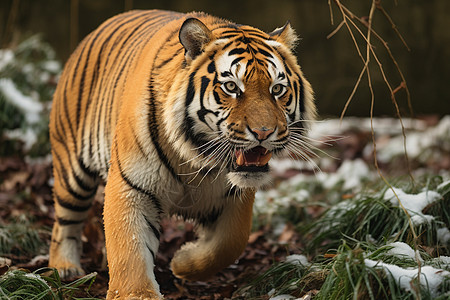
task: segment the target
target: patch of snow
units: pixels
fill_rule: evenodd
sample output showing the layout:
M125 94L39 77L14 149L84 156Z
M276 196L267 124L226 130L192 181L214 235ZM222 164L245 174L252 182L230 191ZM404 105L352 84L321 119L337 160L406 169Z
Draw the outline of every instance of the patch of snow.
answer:
M433 258L433 263L435 263L441 267L442 268L446 269L450 269L450 257L448 256L439 256L441 257Z
M309 263L307 257L304 255L293 254L286 257L285 262L288 263L299 266L301 265L305 267L307 267L311 265L311 263Z
M288 300L299 299L295 297L287 294L282 294L284 295L280 295L273 297L269 298L269 300Z
M418 276L419 272L418 268L412 269L405 269L398 266L368 259L365 259L365 265L369 267L380 268L384 269L386 273L393 277L395 281L399 283L401 288L407 291L411 291L411 287L410 282ZM430 266L422 266L420 273L420 283L424 288L428 287L430 292L432 296L436 296L438 288L446 276L450 276L450 272L441 269L437 269Z
M321 173L316 176L321 183L322 181L323 187L330 189L338 183L343 181L343 189L345 190L354 189L360 187L362 180L372 178L373 175L370 171L366 163L361 159L357 159L353 160L345 160L339 168L336 173L326 174L328 173Z
M437 189L438 190L442 189L443 188L449 184L450 184L450 180L446 180L448 181L445 181L438 186Z
M56 73L60 72L61 68L61 63L55 60L47 60L49 61L45 61L42 65L43 68L48 71L52 73Z
M0 79L0 92L4 95L6 100L11 104L16 107L23 112L26 120L30 124L35 124L39 122L41 118L40 114L43 109L43 105L29 96L24 95L16 86L12 80L8 78L3 78L5 79Z
M371 242L369 243L376 244L377 242L377 241L371 234L367 234L366 237L366 241Z
M272 159L269 164L270 164L270 168L274 175L282 176L283 175L289 170L313 170L313 169L309 163L305 161L295 160L294 160L287 158L279 158L275 159Z
M21 141L24 143L23 146L26 151L30 150L33 145L35 144L38 139L37 134L34 130L30 128L26 128L25 130L20 129L8 130L4 132L6 137L10 139L16 139Z
M385 144L377 148L377 159L381 162L386 163L390 161L395 157L399 156L404 155L406 145L407 152L409 158L413 158L417 157L425 146L430 144L431 140L428 136L425 140L422 136L422 133L414 132L410 132L407 134L406 143L403 136L397 136L392 138ZM373 146L371 145L368 147L373 148Z
M388 200L393 204L391 205L400 206L399 201L404 208L411 214L411 219L414 225L418 225L424 223L424 221L430 222L435 218L430 215L426 215L422 213L422 210L428 205L440 199L442 196L438 193L434 191L425 191L421 193L417 194L407 194L402 190L398 188L393 188L387 190L384 195L384 200Z
M371 130L371 122L370 118L347 117L342 120L337 119L333 119L318 121L312 124L309 136L314 139L320 140L328 136L341 136L342 132L354 130L370 132ZM397 118L373 118L373 126L376 135L395 135L402 134L401 124ZM423 131L426 127L426 123L421 120L406 118L402 119L405 130L416 130Z
M46 281L40 276L36 274L32 273L27 273L29 274L25 274L25 278L26 277L37 280L41 281L43 283L50 289L50 287L47 282L48 281Z
M0 52L0 71L6 66L13 62L14 60L14 53L12 50L8 49L1 49Z
M48 262L49 258L49 254L45 254L47 255L38 255L33 258L29 263L30 264L34 266L35 265L39 262Z
M406 139L406 143L402 134L389 139L388 143L377 146L377 157L380 162L388 162L397 156L404 155L405 147L405 143L409 159L416 158L420 158L423 154L423 159L431 155L433 151L429 150L434 147L438 147L448 151L450 148L450 114L442 118L436 126L425 130L413 132L407 132ZM367 147L373 148L371 144Z
M416 256L420 261L421 262L423 262L423 259L421 258L419 253L415 251L407 244L403 242L393 242L395 243L390 243L385 246L391 247L393 247L386 252L389 255L398 256L400 257L405 256L414 260L416 260Z
M303 179L299 181L303 183L305 178L300 174L284 182L276 189L272 189L264 191L258 190L255 195L255 201L254 205L255 213L266 213L270 215L276 212L280 208L287 208L294 203L302 202L310 198L310 193L306 190L297 188L296 180L301 177Z
M437 230L437 238L439 242L443 245L447 245L450 241L450 231L447 227L443 227L438 229Z

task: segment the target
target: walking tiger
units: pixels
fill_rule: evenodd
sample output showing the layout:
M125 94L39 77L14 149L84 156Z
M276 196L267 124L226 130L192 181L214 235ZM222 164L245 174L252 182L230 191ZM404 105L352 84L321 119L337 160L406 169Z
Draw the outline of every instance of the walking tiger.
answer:
M282 155L304 157L308 147L305 138L309 124L316 114L312 89L302 72L293 53L298 38L289 23L269 34L252 27L238 24L202 13L180 13L157 10L125 12L108 20L83 40L67 62L55 92L50 121L50 129L54 174L54 196L56 218L52 234L49 265L58 269L62 277L74 277L84 273L80 263L82 229L99 182L105 181L104 221L107 256L110 277L107 299L162 299L153 271L160 238L160 219L169 214L196 221L198 239L183 246L175 255L171 263L172 272L181 279L200 280L207 278L236 260L246 246L251 227L252 207L256 188L266 185L271 181L269 159Z

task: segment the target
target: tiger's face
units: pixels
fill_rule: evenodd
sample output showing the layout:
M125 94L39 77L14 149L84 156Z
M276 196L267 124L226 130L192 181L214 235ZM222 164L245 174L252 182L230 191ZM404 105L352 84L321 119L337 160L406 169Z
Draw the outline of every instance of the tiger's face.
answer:
M289 47L296 41L283 41L288 38L295 39L292 32L285 32L293 29L288 25L271 36L251 27L226 28L207 32L209 41L195 57L191 58L188 48L186 54L189 65L189 79L187 83L184 116L184 128L195 152L190 156L206 174L214 170L218 172L228 172L227 177L231 184L240 187L260 187L270 182L269 165L271 158L285 152L292 153L303 158L306 142L304 136L308 125L304 122L313 118L315 113L311 87L304 77ZM180 33L182 44L186 46Z

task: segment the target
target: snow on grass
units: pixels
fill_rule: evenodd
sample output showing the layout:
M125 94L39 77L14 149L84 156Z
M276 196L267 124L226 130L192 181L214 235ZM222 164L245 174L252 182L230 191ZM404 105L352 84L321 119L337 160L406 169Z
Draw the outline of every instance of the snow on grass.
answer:
M439 256L441 257L433 258L433 263L434 263L438 264L441 268L445 269L450 270L450 257L448 256Z
M24 150L28 151L37 141L38 139L37 133L31 128L28 128L24 129L19 129L9 130L5 132L5 136L10 139L15 139L20 140L23 142L23 146Z
M448 245L450 241L450 231L447 227L444 227L437 229L437 238L440 244L441 243L443 245Z
M437 187L437 190L441 190L442 189L446 186L450 184L450 180L446 180Z
M286 257L285 262L288 263L299 266L301 265L302 266L307 267L311 265L311 263L310 263L305 255L304 255L293 254Z
M411 281L418 276L419 272L419 268L410 268L406 269L395 265L384 263L380 261L376 261L369 259L365 259L365 265L369 267L378 268L382 268L388 275L393 277L395 281L399 283L400 287L407 291L412 291ZM432 296L436 296L438 292L438 286L442 283L446 276L450 276L450 272L440 269L435 268L430 266L422 266L420 270L420 283L424 288L428 288Z
M389 200L394 206L400 206L399 201L404 208L411 214L411 221L416 225L420 225L426 221L428 222L434 219L434 217L430 215L423 214L422 211L426 206L442 198L440 194L434 191L425 191L421 193L417 194L407 194L402 190L398 188L393 187L392 189L389 189L385 192L384 197L385 200Z
M394 242L386 245L386 246L390 248L386 253L386 254L399 257L400 258L408 258L414 260L418 259L419 261L423 263L423 260L418 252L414 250L407 244L403 242Z
M29 96L23 94L16 86L12 80L8 78L3 78L5 79L0 79L0 91L4 96L7 102L18 108L23 113L28 124L32 125L38 123L42 117L40 115L44 108L43 104Z
M282 294L284 295L280 295L269 298L269 300L289 300L300 299L293 296L286 294Z
M390 255L401 256L405 256L410 258L415 259L415 251L407 244L403 242L393 242L395 243L390 243L385 246L389 247L393 247L386 252L386 253Z
M340 182L343 182L343 189L346 190L355 189L361 187L362 181L369 179L373 177L373 175L370 171L367 165L364 161L360 159L354 160L345 160L339 168L336 173L321 173L317 174L317 179L322 183L324 187L329 189L333 187Z
M426 160L426 158L431 156L434 152L433 148L440 148L445 151L450 151L450 114L442 118L438 125L422 131L408 132L406 138L406 147L409 159L417 159ZM395 157L403 155L405 150L404 143L404 137L400 135L390 139L387 144L377 146L377 157L380 162L386 163L390 161ZM373 148L371 144L369 148Z
M4 66L6 66L12 63L15 57L13 51L9 49L0 49L0 71L6 67Z
M48 285L48 284L40 275L32 273L26 273L28 274L24 274L24 276L33 280L35 280L39 281L50 289L52 288Z
M312 124L310 132L310 137L319 140L329 136L341 136L343 132L355 130L370 132L371 130L371 122L370 118L347 117L342 120L338 119L333 119L318 121ZM373 125L376 135L397 135L402 133L401 125L398 119L394 118L373 118ZM426 127L426 123L420 120L404 118L402 120L406 130L424 130Z

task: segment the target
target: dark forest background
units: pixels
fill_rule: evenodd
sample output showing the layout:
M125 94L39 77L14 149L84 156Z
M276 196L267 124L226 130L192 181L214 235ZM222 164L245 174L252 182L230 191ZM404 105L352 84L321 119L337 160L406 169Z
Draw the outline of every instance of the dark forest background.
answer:
M107 18L130 9L146 9L155 8L185 12L194 11L202 11L231 20L237 23L252 25L266 31L270 31L285 24L289 20L301 38L297 51L299 61L307 77L311 82L316 93L317 102L321 116L331 116L340 114L363 66L347 30L343 28L331 38L326 39L343 18L331 0L335 25L331 24L328 0L279 0L275 1L235 0L220 1L146 0L0 0L0 42L2 48L12 47L28 36L38 33L55 48L59 59L64 62L78 42ZM410 90L413 109L416 116L428 114L446 115L450 113L450 0L386 0L381 3L393 20L409 46L410 52L404 46L382 14L376 13L374 19L374 28L387 41L403 72ZM381 116L395 116L395 110L386 87L375 63L371 68L376 96L374 113ZM346 115L369 116L370 110L370 95L365 77L348 110ZM393 64L381 43L374 43L391 85L395 88L400 84L401 80ZM355 0L341 1L358 16L366 16L369 12L371 1ZM403 116L409 116L406 95L403 90L397 97ZM361 46L365 48L361 40Z

